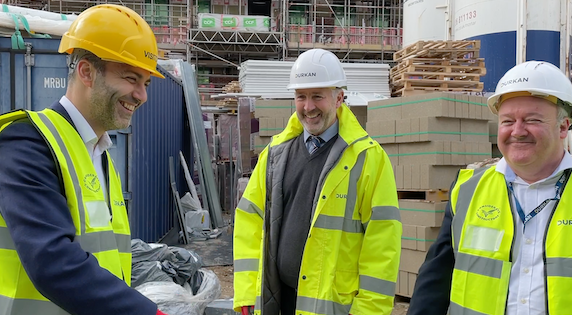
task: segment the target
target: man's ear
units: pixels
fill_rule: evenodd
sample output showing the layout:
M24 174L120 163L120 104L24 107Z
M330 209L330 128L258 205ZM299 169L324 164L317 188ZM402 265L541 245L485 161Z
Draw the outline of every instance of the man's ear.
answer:
M340 91L337 96L336 104L336 108L338 108L340 107L344 100L344 93L343 89L340 89Z
M81 59L76 65L76 76L77 80L81 81L86 87L93 87L94 82L96 73L96 69L94 67L90 62L85 59Z

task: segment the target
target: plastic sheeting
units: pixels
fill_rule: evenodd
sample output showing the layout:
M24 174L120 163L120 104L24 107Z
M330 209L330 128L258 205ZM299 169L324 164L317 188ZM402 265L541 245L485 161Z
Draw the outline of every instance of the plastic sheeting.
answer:
M202 13L198 13L199 25L199 29L204 30L228 30L243 31L266 32L270 30L270 17L247 15L249 16L239 15L220 14Z
M23 20L25 20L29 26L29 30L33 32L44 34L49 34L53 35L62 36L69 28L72 22L73 21L67 20L55 21L36 16L28 15L14 15L10 13L0 12L0 26L15 29L17 20L18 25L18 29L23 31L27 29L26 28Z
M219 297L221 293L221 288L219 280L214 272L202 268L199 272L202 278L201 284L196 294L193 293L189 286L183 287L171 282L150 282L134 288L155 303L161 311L170 315L203 315L207 305Z
M163 244L148 244L138 239L132 240L132 283L134 287L148 282L157 281L173 281L179 285L183 285L192 280L193 277L197 277L197 272L203 265L201 257L194 252L178 247L168 247Z

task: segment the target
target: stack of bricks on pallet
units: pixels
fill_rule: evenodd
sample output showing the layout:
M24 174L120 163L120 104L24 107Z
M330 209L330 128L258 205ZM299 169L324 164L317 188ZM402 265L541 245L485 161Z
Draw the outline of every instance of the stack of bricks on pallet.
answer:
M260 153L270 141L272 136L281 132L286 126L289 119L295 111L295 106L293 100L264 100L260 99L255 101L255 116L259 121L259 132L258 136L255 136L255 140L254 147L255 153Z
M295 104L293 100L256 100L255 107L255 116L259 121L259 134L255 138L254 147L255 153L260 153L270 141L272 136L277 134L284 130L291 116L296 110ZM361 126L365 129L367 118L367 106L351 106L350 108L356 117Z
M437 235L444 213L449 189L459 169L471 163L491 157L491 144L489 140L489 121L491 114L486 105L485 97L440 92L436 93L394 98L368 103L368 113L367 130L371 137L379 142L389 157L393 167L397 185L401 218L404 229L401 263L397 291L398 295L407 296L411 295L418 270L424 260L428 247Z
M389 71L394 96L408 96L416 94L437 91L476 92L482 91L483 87L480 77L486 75L486 70L483 58L479 58L480 40L472 41L419 41L404 48L394 54L394 60L398 64Z

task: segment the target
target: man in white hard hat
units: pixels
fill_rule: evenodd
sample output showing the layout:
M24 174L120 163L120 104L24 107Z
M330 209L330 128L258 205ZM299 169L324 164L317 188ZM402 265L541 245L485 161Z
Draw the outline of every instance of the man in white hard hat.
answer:
M295 90L296 113L292 115L284 131L275 136L262 153L244 194L236 210L234 241L234 309L246 313L254 306L255 313L267 315L320 314L391 314L399 263L402 228L399 217L396 188L393 172L387 155L377 142L372 140L343 101L346 77L340 61L333 53L320 49L312 49L300 55L292 69L288 88Z
M438 239L429 250L426 260L420 269L408 314L476 314L570 314L569 306L572 299L568 293L572 288L572 248L568 242L572 239L572 189L567 186L572 168L572 157L564 148L563 141L570 125L569 115L572 102L572 83L558 68L546 62L530 61L516 66L507 72L498 83L495 94L488 99L488 107L499 117L498 146L504 157L494 166L471 170L461 170L452 188L450 200Z

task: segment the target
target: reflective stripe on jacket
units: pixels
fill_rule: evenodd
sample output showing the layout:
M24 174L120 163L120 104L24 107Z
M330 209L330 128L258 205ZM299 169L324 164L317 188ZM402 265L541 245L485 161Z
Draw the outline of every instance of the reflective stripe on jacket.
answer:
M399 217L396 188L392 167L386 154L381 147L368 136L345 104L338 109L339 135L330 152L321 173L314 201L312 222L303 255L299 278L296 314L390 314L392 309L399 264L402 228ZM279 313L279 278L275 262L278 241L277 237L282 214L282 182L288 153L295 138L303 132L303 128L294 112L285 131L273 137L269 146L259 155L259 160L236 211L234 237L235 296L234 301L235 311L245 305L256 305L255 310L258 314L270 315Z
M501 315L505 314L512 263L511 255L514 239L515 220L521 219L513 215L504 176L493 167L474 170L461 170L451 195L451 206L454 217L452 223L452 242L455 260L451 290L450 315L466 314L480 314ZM572 209L572 188L566 186L560 201L554 209L543 211L552 211L545 237L543 256L545 267L545 291L547 298L546 304L547 314L562 314L569 313L568 306L572 301L572 296L565 294L572 286L572 248L568 243L572 236L572 226L559 224L570 219L570 209Z
M73 242L78 242L83 249L96 257L100 266L106 269L129 285L131 280L131 259L130 230L119 177L114 168L111 157L107 154L108 166L108 178L110 213L94 167L84 142L71 124L63 117L51 109L47 109L40 112L25 111L21 110L8 113L0 116L0 132L13 121L28 118L44 138L53 152L57 167L60 171L67 201L71 216L76 228L76 236ZM68 314L39 293L26 273L19 259L5 221L0 214L0 297L0 310L6 310L8 314Z

